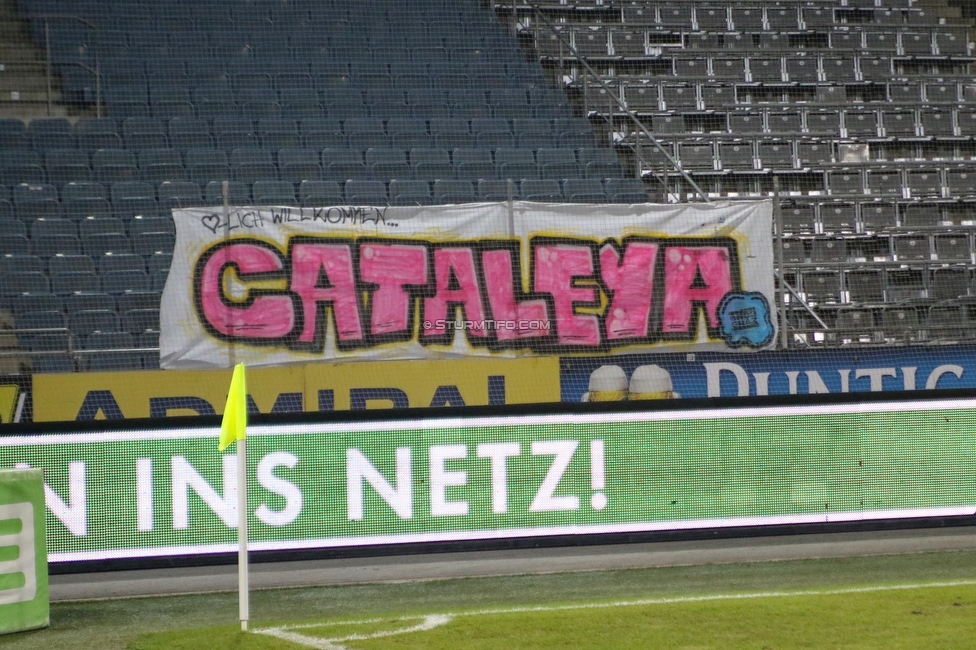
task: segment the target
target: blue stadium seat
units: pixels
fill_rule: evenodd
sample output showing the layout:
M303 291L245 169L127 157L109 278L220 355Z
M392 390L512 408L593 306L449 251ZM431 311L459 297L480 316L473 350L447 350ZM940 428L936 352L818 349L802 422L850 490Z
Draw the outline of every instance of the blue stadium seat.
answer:
M391 180L389 184L390 200L391 205L428 205L432 203L432 199L430 191L430 187L427 182L415 180Z
M15 186L21 184L31 184L44 183L47 179L43 168L39 163L29 162L20 162L8 161L0 164L0 184L11 186Z
M364 180L368 178L368 170L363 161L362 151L356 149L327 148L322 151L323 179L341 182L348 180Z
M228 184L228 194L229 204L233 206L245 206L251 204L250 185L236 181L230 181ZM205 205L210 206L219 206L224 204L223 185L222 181L212 181L206 184L205 191Z
M539 179L539 170L533 152L527 149L502 148L495 150L495 162L498 168L498 173L501 178L524 179Z
M160 209L165 210L199 206L203 205L202 190L198 184L190 181L176 180L174 181L165 181L158 186L157 193Z
M451 180L440 180L434 181L433 190L434 203L445 204L466 203L475 202L476 200L473 183L469 181Z
M40 336L59 335L62 341L66 332L56 332L44 330L62 330L66 328L65 316L59 311L51 310L47 311L30 311L21 313L16 316L15 325L19 330L30 330L17 334L18 344L25 349L34 349Z
M608 148L581 148L578 153L578 158L587 178L617 178L622 176L622 169L616 152Z
M117 296L118 313L124 314L129 311L139 309L149 309L158 310L160 306L161 294L154 291L132 291L134 292L123 293ZM149 281L151 285L151 277Z
M636 179L613 179L605 181L604 185L606 196L614 203L644 203L648 202L647 191L646 186L642 180Z
M389 120L387 124L387 130L391 137L393 147L402 149L429 148L432 142L432 137L428 134L426 121L422 119L397 117Z
M345 183L344 191L346 202L351 205L386 205L388 202L387 193L385 184L379 181L359 180L350 180Z
M210 132L210 124L206 119L187 116L180 116L170 119L168 129L170 142L173 147L181 152L185 152L191 149L209 149L215 146Z
M431 118L430 123L430 131L432 135L435 147L451 150L460 147L470 147L474 144L468 120L451 118Z
M549 149L539 149L536 153L536 159L541 171L542 179L556 179L575 178L579 176L579 168L574 150L562 148Z
M158 209L154 186L148 183L140 181L126 181L112 184L111 195L113 210L117 217L125 219L138 215L147 216L156 216Z
M524 118L513 119L513 130L515 134L517 146L521 148L536 149L555 146L555 141L551 121L546 119Z
M413 174L411 169L407 163L406 154L403 150L383 147L369 148L365 153L366 164L370 171L370 175L373 180L388 182L395 179L406 180L412 178Z
M473 181L496 178L496 169L492 159L491 151L487 149L460 147L454 149L452 157L455 168L455 174L458 180L468 180Z
M176 230L172 217L149 217L137 216L128 223L128 230L130 237L134 238L143 233L166 233L175 234Z
M76 142L71 123L65 118L35 118L27 125L27 133L30 143L30 148L36 151L46 151L50 149L76 148Z
M126 293L149 291L151 284L148 274L144 271L128 270L126 271L111 271L104 273L100 276L101 282L101 289L106 293L113 296Z
M338 183L334 181L314 180L304 180L300 183L299 190L300 202L302 206L309 207L323 207L343 204L342 191Z
M318 150L335 147L343 147L347 144L339 120L320 117L309 117L301 121L300 130L303 143L306 148Z
M554 180L546 180L526 179L521 181L520 186L520 195L522 200L548 202L562 202L564 199L563 194L558 181Z
M132 254L103 255L98 261L98 273L103 276L108 273L115 272L131 271L138 272L146 272L146 266L145 260L140 256Z
M230 158L231 173L233 180L241 182L251 184L258 180L271 179L277 179L277 169L274 164L271 152L262 148L254 147L243 147L232 150Z
M291 119L282 119L266 118L258 120L257 129L258 136L262 147L276 151L288 147L300 147L302 143L297 122Z
M22 271L5 275L4 283L0 283L0 296L14 296L22 294L50 294L49 280L45 273L37 271ZM31 249L27 239L13 237L9 239L0 240L0 244L5 241L13 241L20 246L19 251L20 255ZM0 253L3 253L1 245Z
M264 180L259 180L253 183L252 194L257 205L294 205L296 202L294 187L291 182L286 181Z
M349 118L343 122L343 131L347 138L350 147L364 149L372 147L389 147L389 138L385 132L382 120L370 118Z
M321 178L322 172L318 150L295 147L281 148L278 153L278 165L282 180L292 183L299 183L305 180L316 180Z
M205 185L212 180L230 180L230 169L226 153L218 149L191 149L186 152L185 163L189 179L197 184Z
M96 332L119 332L119 318L114 311L110 311L106 309L87 309L71 314L68 318L68 329L76 336L82 339Z
M138 152L139 173L141 180L155 185L168 181L178 181L185 180L186 174L183 164L182 156L176 149L149 149Z
M136 347L136 342L133 336L126 332L94 332L85 338L85 350L97 352L83 355L82 369L89 371L106 371L135 370L142 369L142 353L134 351ZM114 350L134 350L132 351L112 351Z
M45 155L45 164L47 175L51 183L61 185L73 182L87 182L92 180L92 172L89 157L86 152L75 149L51 149Z
M448 152L442 149L415 148L410 150L410 163L413 170L413 177L418 180L454 179L454 168L451 164Z
M131 245L127 236L121 233L113 233L111 234L103 234L89 235L83 240L84 250L85 254L96 258L109 253L116 254L130 253Z
M143 232L132 238L132 252L139 255L146 256L150 256L161 253L165 253L172 254L175 244L175 235L167 232Z
M131 150L158 149L168 149L170 145L166 134L166 130L162 122L148 117L129 117L122 122L122 131L126 148Z
M92 163L96 180L101 183L111 183L135 180L137 173L136 159L133 152L117 149L97 149L92 155Z
M606 203L607 199L602 182L596 179L581 179L571 178L564 181L563 186L563 193L567 200L574 203Z
M80 272L94 274L96 270L94 261L90 256L58 256L50 258L48 262L48 272L51 277L68 273L76 273Z
M23 293L7 297L5 301L10 307L15 316L22 314L29 311L54 311L59 313L64 311L64 305L61 298L52 294L42 293ZM3 274L6 277L16 272L12 271L8 271Z
M69 317L77 312L89 310L106 310L114 313L116 310L116 302L114 297L102 292L77 292L67 296L63 300L64 308Z
M49 258L55 255L76 255L81 254L81 243L76 236L68 235L50 235L40 237L32 238L29 249L33 254L43 258Z
M100 285L99 278L94 272L74 271L71 271L51 276L51 292L62 297L77 293L83 293L96 292L100 291Z
M0 219L0 238L9 237L26 237L27 233L27 229L23 221L11 218Z

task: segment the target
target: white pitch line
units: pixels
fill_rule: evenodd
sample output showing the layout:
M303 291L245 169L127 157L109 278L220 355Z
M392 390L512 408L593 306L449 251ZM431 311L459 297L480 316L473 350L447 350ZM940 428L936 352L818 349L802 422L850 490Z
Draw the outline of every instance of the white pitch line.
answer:
M354 634L343 637L333 638L326 638L310 637L289 631L296 629L305 629L319 627L326 627L333 624L311 624L260 629L255 632L279 638L320 650L346 650L340 643L346 641L374 639L421 631L427 631L448 623L453 618L449 614L434 614L430 615L395 619L372 619L368 621L351 621L344 624L360 624L406 620L423 619L416 625L401 629L381 631L369 634Z
M259 629L253 631L275 637L319 650L348 650L341 642L386 637L418 631L426 631L445 624L456 618L463 617L519 613L550 612L591 609L731 600L836 595L976 585L976 580L961 580L948 582L916 583L845 588L828 590L783 591L674 597L560 605L504 608L477 610L440 614L386 619L368 619L348 621L302 624ZM364 635L355 634L343 637L330 638L310 637L290 631L294 630L343 625L361 625L412 620L423 618L422 622L417 625L397 630L390 630Z

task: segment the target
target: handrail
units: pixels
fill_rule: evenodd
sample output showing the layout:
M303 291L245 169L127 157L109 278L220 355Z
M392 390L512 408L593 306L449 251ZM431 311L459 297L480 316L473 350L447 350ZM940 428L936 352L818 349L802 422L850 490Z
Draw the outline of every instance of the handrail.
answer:
M636 126L664 156L673 167L706 203L712 203L708 196L640 120L633 111L628 108L623 101L589 64L555 27L541 12L537 4L529 2L528 6L532 8L535 17L545 23L559 40L561 45L565 45L577 60L596 81L613 101L630 119ZM517 21L517 9L513 0L513 19ZM538 37L535 44L538 48Z

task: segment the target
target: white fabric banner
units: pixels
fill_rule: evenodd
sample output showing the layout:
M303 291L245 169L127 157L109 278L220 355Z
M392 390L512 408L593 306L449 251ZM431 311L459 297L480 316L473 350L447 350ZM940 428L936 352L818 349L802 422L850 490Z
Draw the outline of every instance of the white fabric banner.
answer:
M467 356L508 357L542 354L669 352L705 350L754 350L771 346L775 336L771 201L670 205L594 205L515 202L416 207L246 208L201 208L174 210L178 241L161 308L161 366L170 369L225 368L242 361L252 366L365 359L423 359Z

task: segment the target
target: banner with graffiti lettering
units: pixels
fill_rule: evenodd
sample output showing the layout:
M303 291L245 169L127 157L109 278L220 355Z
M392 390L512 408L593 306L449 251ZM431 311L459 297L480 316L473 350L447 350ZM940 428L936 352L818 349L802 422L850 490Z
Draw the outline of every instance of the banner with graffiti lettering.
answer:
M177 227L176 253L161 304L161 366L168 369L225 368L242 361L252 366L364 359L423 359L472 356L510 357L552 354L755 350L771 346L775 335L770 201L675 205L588 205L517 202L424 207L242 208L198 208L173 211Z

